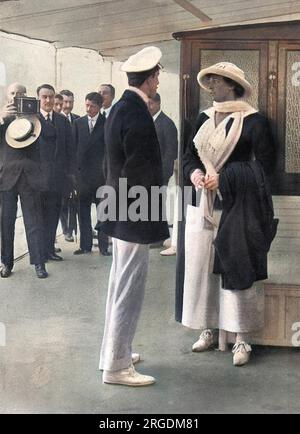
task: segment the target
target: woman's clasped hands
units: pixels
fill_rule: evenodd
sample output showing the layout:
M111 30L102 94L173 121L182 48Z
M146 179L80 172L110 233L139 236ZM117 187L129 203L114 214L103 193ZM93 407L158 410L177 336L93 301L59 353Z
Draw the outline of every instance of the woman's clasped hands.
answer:
M191 180L193 184L197 190L205 188L206 189L210 191L214 191L218 189L219 187L219 176L220 175L215 172L205 174L199 169L198 169L193 172L191 176Z

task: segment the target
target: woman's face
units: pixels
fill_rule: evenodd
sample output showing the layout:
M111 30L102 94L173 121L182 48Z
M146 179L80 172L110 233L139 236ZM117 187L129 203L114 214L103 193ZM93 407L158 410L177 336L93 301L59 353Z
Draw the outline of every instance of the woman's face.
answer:
M211 94L216 102L223 102L235 99L235 95L233 87L224 80L223 77L222 77L218 75L212 74L207 76L206 81L207 79L207 86L209 89Z

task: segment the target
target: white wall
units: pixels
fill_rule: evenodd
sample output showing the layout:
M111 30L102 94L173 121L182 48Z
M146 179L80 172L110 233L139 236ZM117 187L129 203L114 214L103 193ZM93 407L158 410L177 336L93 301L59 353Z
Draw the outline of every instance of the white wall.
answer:
M10 35L0 32L0 103L3 104L4 92L6 85L17 81L23 84L27 87L27 94L30 96L36 96L36 90L37 86L43 83L55 84L56 66L56 51L53 45L45 42L37 41L13 35Z
M84 106L85 96L91 92L97 91L101 83L111 83L112 79L112 64L110 61L106 61L95 51L76 48L67 48L57 50L57 83L56 87L57 91L61 91L63 89L70 89L75 95L74 113L81 115L85 114Z

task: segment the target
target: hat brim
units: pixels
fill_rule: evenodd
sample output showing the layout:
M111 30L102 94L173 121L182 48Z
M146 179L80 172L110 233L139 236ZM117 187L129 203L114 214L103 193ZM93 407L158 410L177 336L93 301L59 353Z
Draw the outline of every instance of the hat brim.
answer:
M205 80L207 76L212 74L228 78L232 80L242 86L245 91L244 99L245 98L250 98L253 92L253 89L251 85L247 80L240 77L234 74L229 71L224 70L220 71L220 69L213 66L208 68L207 68L200 71L197 77L197 78L199 84L205 91L210 92L210 90L205 81L207 80Z
M41 123L37 116L22 116L27 119L32 123L34 128L32 133L30 137L25 140L16 140L9 135L9 131L7 129L6 134L6 141L8 145L15 149L22 149L31 146L39 137L41 133L42 128Z

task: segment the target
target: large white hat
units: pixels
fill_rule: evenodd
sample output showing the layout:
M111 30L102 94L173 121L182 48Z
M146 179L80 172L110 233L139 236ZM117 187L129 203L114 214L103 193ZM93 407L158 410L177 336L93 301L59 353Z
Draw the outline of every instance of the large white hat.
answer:
M244 88L245 92L244 97L249 98L252 93L252 87L250 83L246 80L244 71L242 70L234 64L229 62L222 62L214 65L208 68L201 70L197 77L199 83L201 87L207 91L209 91L208 83L206 79L207 79L207 75L213 74L228 78L239 84Z
M128 73L135 73L149 71L159 64L162 57L162 53L160 49L154 46L150 46L145 48L129 58L126 62L124 62L121 68L122 71Z
M15 119L8 127L6 133L6 141L8 145L16 149L20 149L25 148L33 144L39 137L41 133L42 126L40 121L37 116L32 115L30 116L26 116Z

